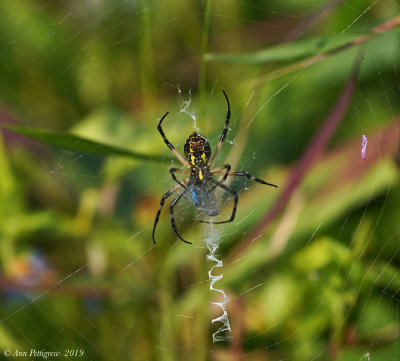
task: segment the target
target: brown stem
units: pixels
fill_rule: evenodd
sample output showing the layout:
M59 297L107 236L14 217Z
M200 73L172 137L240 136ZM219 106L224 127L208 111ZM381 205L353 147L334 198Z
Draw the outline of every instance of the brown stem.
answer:
M338 47L326 52L318 54L280 68L271 72L266 75L261 77L254 81L254 86L259 86L272 80L302 69L318 63L336 54L352 47L360 45L365 43L379 35L400 26L400 15L399 15L375 27L368 33L360 36Z

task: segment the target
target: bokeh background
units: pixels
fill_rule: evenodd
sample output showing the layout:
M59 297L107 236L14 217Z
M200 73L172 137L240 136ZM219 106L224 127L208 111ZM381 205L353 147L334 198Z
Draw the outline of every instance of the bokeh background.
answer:
M400 43L398 2L378 0L324 1L185 1L119 0L59 1L20 0L0 2L0 120L2 128L0 143L0 359L30 359L14 352L35 350L62 353L52 359L122 360L399 360L400 241L399 137ZM230 163L235 170L244 170L279 186L278 190L242 179L227 182L240 193L236 221L210 229L196 221L190 201L176 207L180 233L194 245L183 244L171 230L167 203L158 226L155 247L150 236L161 196L174 185L168 168L180 166L157 133L157 121L169 110L163 129L180 152L189 134L197 128L216 146L225 119L226 105L222 90L230 97L232 116L227 140L215 164ZM208 272L214 263L207 261L204 239L213 231L220 239L218 255L224 266L212 271L225 277L216 284L231 299L227 304L232 339L213 344L212 335L219 326L210 322L221 312L210 303L220 300L219 295L209 290ZM362 134L368 137L365 161L361 156ZM220 212L227 215L233 204L227 197Z

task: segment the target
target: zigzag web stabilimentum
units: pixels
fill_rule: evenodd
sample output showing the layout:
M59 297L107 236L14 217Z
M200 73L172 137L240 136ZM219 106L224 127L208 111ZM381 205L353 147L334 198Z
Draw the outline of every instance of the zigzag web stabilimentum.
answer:
M233 338L228 334L231 332L231 328L226 308L226 305L229 299L222 288L215 287L215 283L223 278L223 274L217 275L214 273L216 268L221 268L223 264L222 260L218 259L217 253L221 239L221 232L220 227L210 224L205 226L205 242L209 253L207 256L207 260L214 263L208 272L210 284L210 291L216 292L218 299L222 297L222 301L212 301L211 304L217 309L217 313L221 313L220 315L212 319L212 324L216 324L218 329L212 333L213 343L220 341L225 341Z

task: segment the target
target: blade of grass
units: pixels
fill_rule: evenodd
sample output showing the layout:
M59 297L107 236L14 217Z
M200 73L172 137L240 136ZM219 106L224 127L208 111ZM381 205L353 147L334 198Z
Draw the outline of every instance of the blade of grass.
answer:
M295 42L279 44L262 50L251 53L237 54L205 54L205 59L208 61L239 63L250 65L264 64L274 62L292 61L307 57L314 56L321 53L331 51L351 42L356 38L354 35L339 36L335 36L321 37L295 41Z
M310 57L280 68L272 72L253 81L253 86L258 86L266 83L272 80L289 74L318 63L340 52L351 48L352 47L361 45L375 38L376 36L397 28L400 24L400 16L397 16L374 28L370 32L354 38L347 43L332 49L325 52L319 53Z
M203 56L208 61L229 62L251 64L262 64L277 61L288 61L306 57L341 51L353 46L362 44L370 40L376 36L386 32L397 28L400 24L400 16L397 16L373 28L369 31L361 35L350 34L346 35L340 34L336 36L332 36L295 41L295 42L279 44L263 50L252 53L240 54L214 54L208 53Z
M320 38L316 38L277 45L264 50L249 54L205 54L206 61L232 62L250 64L258 64L269 63L275 61L289 61L304 58L302 60L280 68L264 76L257 79L254 85L261 85L271 80L291 73L317 63L340 52L365 43L380 35L389 31L397 29L400 25L400 16L397 16L373 28L368 32L358 36L351 35Z
M73 134L57 132L44 129L12 125L2 125L2 127L44 143L66 149L72 151L90 153L106 156L114 155L157 161L163 161L168 160L171 158L157 155L150 155L133 151L128 149L118 147L80 137Z

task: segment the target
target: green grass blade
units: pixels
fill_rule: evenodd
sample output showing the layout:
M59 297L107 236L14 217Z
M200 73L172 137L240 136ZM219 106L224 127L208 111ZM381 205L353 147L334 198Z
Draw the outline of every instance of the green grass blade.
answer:
M118 147L83 138L70 133L62 133L44 129L12 125L1 125L5 128L38 141L72 151L97 154L104 156L122 156L157 161L162 161L170 158L157 155L150 155L133 151L128 149Z
M334 36L322 38L316 38L281 44L265 49L251 53L237 54L211 54L209 53L205 55L206 60L210 61L231 62L249 64L260 64L272 62L277 62L297 60L335 49L340 47L352 40L356 36Z
M341 34L334 36L314 38L287 43L279 44L257 52L241 54L205 54L205 59L208 61L231 62L249 64L261 64L273 62L293 61L323 54L333 54L342 50L365 43L380 34L393 30L399 30L400 21L400 17L397 16L363 34Z

